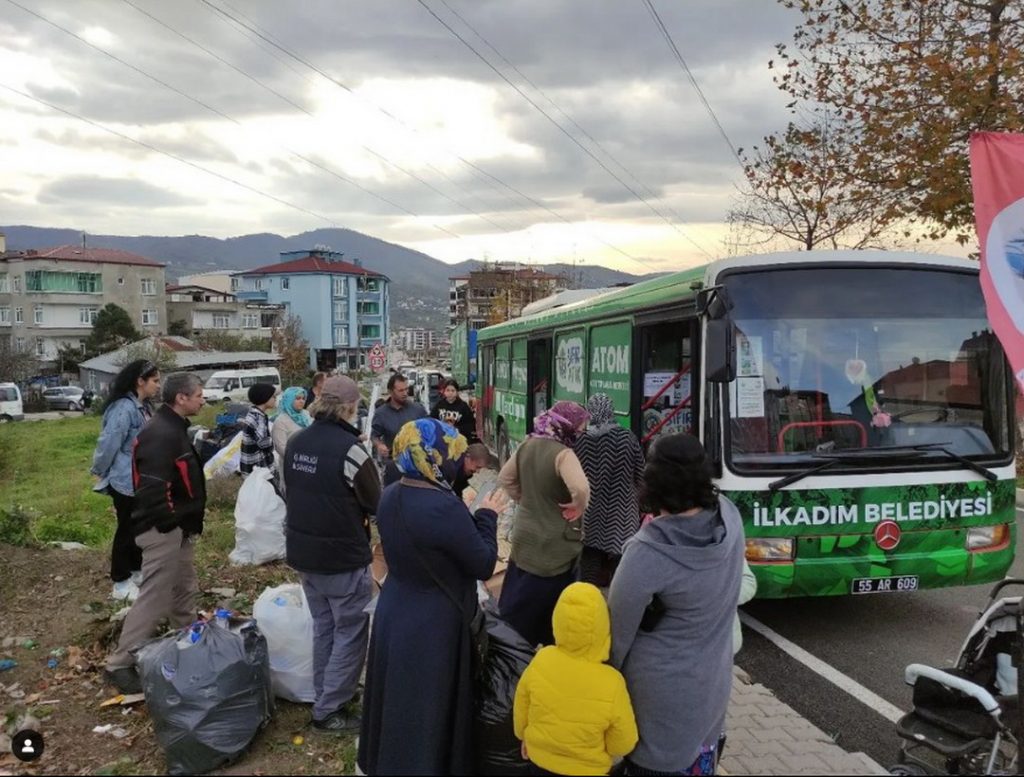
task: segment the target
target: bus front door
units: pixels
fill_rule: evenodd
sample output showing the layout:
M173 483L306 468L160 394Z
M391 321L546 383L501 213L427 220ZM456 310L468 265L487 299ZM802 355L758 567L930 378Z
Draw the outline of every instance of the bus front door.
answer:
M694 405L696 381L693 344L695 328L693 318L657 323L641 327L639 339L639 378L642 382L637 427L642 444L646 447L656 436L677 432L696 433Z
M527 432L533 432L533 418L545 411L550 406L551 388L550 384L551 356L551 342L550 338L529 341L528 351L527 380L528 384L527 405Z

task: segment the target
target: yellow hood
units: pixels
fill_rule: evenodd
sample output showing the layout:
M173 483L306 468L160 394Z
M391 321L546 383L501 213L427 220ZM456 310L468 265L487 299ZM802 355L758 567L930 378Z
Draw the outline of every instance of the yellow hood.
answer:
M592 584L577 582L567 587L559 598L553 613L553 628L556 645L561 650L574 657L597 663L607 661L610 653L611 638L609 613L607 605L599 589Z

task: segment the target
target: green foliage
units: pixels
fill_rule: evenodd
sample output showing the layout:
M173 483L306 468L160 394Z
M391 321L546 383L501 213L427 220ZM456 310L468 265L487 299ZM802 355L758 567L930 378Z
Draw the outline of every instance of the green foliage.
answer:
M30 547L38 544L32 532L31 524L34 516L22 506L17 504L12 504L7 507L0 507L0 543L20 547Z
M222 332L206 331L196 333L193 339L198 344L211 350L230 352L271 352L272 341L267 338L249 337Z
M282 321L280 326L274 329L272 336L274 350L282 357L278 366L282 379L282 386L304 385L309 376L309 344L302 334L301 319L296 316L288 316Z
M168 328L168 335L187 337L185 338L191 337L191 328L186 320L182 319L178 319L169 323Z
M175 352L161 345L159 340L145 340L131 344L126 347L124 353L115 361L121 368L134 360L145 359L151 361L164 373L175 371L177 363Z
M108 303L98 313L91 333L86 343L86 349L89 354L95 355L115 350L126 344L140 340L144 337L135 327L127 311L114 303Z

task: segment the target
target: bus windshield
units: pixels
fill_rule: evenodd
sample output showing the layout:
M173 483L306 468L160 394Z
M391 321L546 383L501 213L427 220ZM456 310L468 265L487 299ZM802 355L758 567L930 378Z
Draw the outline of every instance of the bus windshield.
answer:
M801 467L833 452L858 449L905 448L914 452L900 466L928 465L945 456L940 449L970 458L1009 460L1011 446L1010 385L1003 351L989 327L977 274L930 267L839 267L798 267L730 273L723 278L732 299L738 356L737 379L729 386L727 449L736 471Z

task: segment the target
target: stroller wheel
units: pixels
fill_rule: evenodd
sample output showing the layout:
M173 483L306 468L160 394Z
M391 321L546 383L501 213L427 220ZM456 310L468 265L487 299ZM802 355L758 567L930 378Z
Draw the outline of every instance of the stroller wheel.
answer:
M890 767L889 772L890 775L926 775L929 773L923 768L915 764L902 763Z

